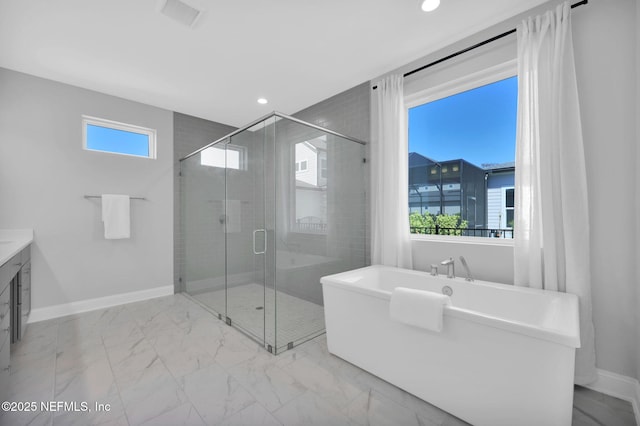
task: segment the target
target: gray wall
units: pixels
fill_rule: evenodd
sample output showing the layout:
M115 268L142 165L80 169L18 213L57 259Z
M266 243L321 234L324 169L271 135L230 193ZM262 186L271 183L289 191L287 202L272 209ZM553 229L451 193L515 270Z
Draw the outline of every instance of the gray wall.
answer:
M635 255L636 275L636 290L637 294L636 303L636 325L637 329L636 340L636 365L637 377L640 378L640 283L640 254L640 168L635 167L636 175L635 174L636 190L636 251ZM640 164L640 7L636 1L636 16L635 20L636 34L636 61L635 65L636 87L636 138L635 142L636 152L636 164Z
M348 90L306 108L291 115L295 117L316 125L330 129L366 142L370 139L370 92L369 83L365 82Z
M33 309L173 285L172 240L173 211L172 207L173 133L171 112L130 101L0 68L0 228L34 228L35 240L32 250L33 264ZM83 150L81 118L83 114L157 129L157 156L155 160ZM131 201L131 238L126 240L104 240L100 199L84 200L84 194L120 193L146 197L149 201Z
M633 0L591 2L572 11L574 46L583 125L586 163L588 176L591 232L591 263L583 266L591 270L597 366L608 371L640 379L640 285L638 240L640 231L635 231L635 226L640 227L637 198L640 184L636 170L639 161L636 107L638 103L638 92L634 89L638 81L636 64L638 52L636 45L638 21L637 2ZM450 256L464 255L479 279L508 283L513 281L513 248L505 245L479 245L475 243L422 241L414 240L412 244L415 269L428 270L429 265ZM395 72L405 72L516 26L523 17L516 17L420 60L401 67ZM537 14L558 2L551 2L524 15Z
M640 307L637 303L638 282L636 272L638 261L638 244L632 228L638 214L634 197L638 183L634 176L637 141L634 109L637 101L635 92L629 89L637 82L635 38L637 25L636 12L637 2L633 0L591 2L574 16L573 22L576 65L581 107L589 190L591 233L591 266L592 280L593 308L597 362L598 367L624 375L640 378L638 362L640 355L637 330L640 325L636 316Z
M202 147L234 131L235 127L179 113L173 113L174 140L173 154L174 162L174 180L173 184L174 192L174 287L176 292L180 292L180 278L182 273L181 269L185 261L185 243L182 230L181 203L180 164L180 159Z

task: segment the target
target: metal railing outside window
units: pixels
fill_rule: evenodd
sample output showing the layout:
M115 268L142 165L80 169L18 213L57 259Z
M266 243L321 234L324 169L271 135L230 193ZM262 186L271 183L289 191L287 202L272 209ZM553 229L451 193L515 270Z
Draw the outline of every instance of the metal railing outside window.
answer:
M464 236L477 237L513 239L513 229L480 228L448 228L437 226L431 227L410 227L411 234L438 235Z

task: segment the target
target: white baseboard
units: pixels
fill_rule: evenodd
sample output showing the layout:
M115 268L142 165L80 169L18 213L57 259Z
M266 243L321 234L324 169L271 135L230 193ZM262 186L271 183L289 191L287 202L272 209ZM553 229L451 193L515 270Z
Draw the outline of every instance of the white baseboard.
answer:
M119 294L97 298L73 302L41 308L32 309L27 323L32 323L51 319L110 307L174 294L174 285L168 285L151 289Z
M584 386L590 389L615 397L625 400L631 403L632 405L637 424L640 425L640 383L637 379L607 371L608 370L597 369L598 378L595 382Z

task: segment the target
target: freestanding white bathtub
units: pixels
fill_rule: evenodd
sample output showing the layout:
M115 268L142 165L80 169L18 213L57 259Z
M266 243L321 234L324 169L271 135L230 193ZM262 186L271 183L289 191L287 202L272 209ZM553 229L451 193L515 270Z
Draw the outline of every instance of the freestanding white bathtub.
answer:
M322 278L328 350L332 353L474 425L533 425L537 426L571 425L572 415L575 350L579 345L578 298L574 295L478 281L468 282L461 278L434 277L427 273L383 266L371 266ZM445 285L452 288L451 305L444 308L443 332L434 332L393 321L389 317L389 302L392 291L396 286L440 292Z

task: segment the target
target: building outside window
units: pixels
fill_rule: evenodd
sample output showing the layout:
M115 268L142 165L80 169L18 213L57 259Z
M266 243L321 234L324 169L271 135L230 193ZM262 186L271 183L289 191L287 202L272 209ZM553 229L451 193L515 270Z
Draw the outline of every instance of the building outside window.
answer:
M505 222L503 227L513 229L514 217L514 188L505 188Z
M308 170L308 161L306 160L301 160L303 161L296 162L295 165L295 171L298 172L303 172Z
M500 236L507 238L513 238L514 199L515 162L511 162L500 164L492 165L487 168L487 220L488 228L495 230L502 230Z

